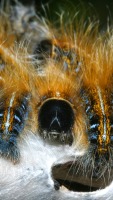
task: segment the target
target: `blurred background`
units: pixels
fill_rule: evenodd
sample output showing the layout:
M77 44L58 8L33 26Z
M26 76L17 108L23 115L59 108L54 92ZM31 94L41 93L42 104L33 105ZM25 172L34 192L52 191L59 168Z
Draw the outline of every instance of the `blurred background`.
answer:
M64 9L65 13L69 11L69 13L72 13L79 9L79 11L81 14L81 16L83 12L85 12L87 13L87 17L91 17L95 15L100 20L101 26L105 26L108 21L113 24L113 0L76 0L18 0L21 2L26 5L30 5L34 4L36 8L38 13L44 14L43 7L43 6L47 7L48 12L46 14L50 16L48 17L52 20L53 20L57 17L58 13L61 13Z
M84 15L85 17L85 19L90 17L91 19L95 16L100 22L100 27L105 29L105 28L108 23L113 25L113 0L0 0L0 2L10 2L13 4L15 4L15 2L20 2L25 5L34 5L37 13L48 17L50 21L56 21L58 18L60 13L64 13L64 15L68 14L69 19L71 14L73 17L75 13L79 11L79 17Z

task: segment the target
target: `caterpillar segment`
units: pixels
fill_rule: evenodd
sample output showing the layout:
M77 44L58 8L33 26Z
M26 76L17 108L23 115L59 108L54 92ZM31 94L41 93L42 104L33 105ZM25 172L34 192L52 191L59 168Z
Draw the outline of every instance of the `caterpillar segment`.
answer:
M98 158L104 156L106 160L107 160L111 159L112 141L112 99L111 101L112 91L111 87L112 83L112 76L113 72L112 68L113 64L112 55L112 47L110 43L109 42L109 37L104 38L104 42L100 36L98 40L98 44L95 42L92 46L94 49L93 48L93 52L88 55L84 56L84 63L85 63L83 71L83 80L80 95L82 100L85 107L84 111L86 115L87 129L86 129L90 143L90 148L92 145L94 153L94 154L98 161ZM108 54L106 54L106 47L108 50ZM98 48L94 48L95 46L96 44Z
M87 116L87 132L90 143L93 147L94 154L98 157L102 155L104 155L108 161L110 154L110 149L112 146L112 131L111 127L112 121L111 122L112 117L112 113L110 111L111 108L107 98L108 98L108 91L104 91L100 88L98 87L94 87L96 88L91 88L87 90L83 90L82 97L85 107L85 112Z
M19 162L20 158L20 151L18 147L18 138L22 135L25 128L27 119L28 119L29 113L29 108L30 92L27 83L26 85L24 81L18 79L19 73L17 77L16 70L15 73L15 77L6 72L6 71L7 66L4 71L3 69L1 73L0 93L0 155L5 158L10 159L13 163Z
M20 150L18 146L18 140L24 132L26 126L26 122L28 118L29 114L29 110L30 105L29 101L31 96L29 76L28 70L28 66L26 61L24 58L24 52L22 57L22 52L20 48L18 48L18 53L15 51L17 47L11 46L7 45L7 40L2 43L1 41L0 50L1 65L0 68L0 156L4 157L5 159L9 159L14 163L16 163L20 161ZM25 61L24 66L23 68L23 61Z

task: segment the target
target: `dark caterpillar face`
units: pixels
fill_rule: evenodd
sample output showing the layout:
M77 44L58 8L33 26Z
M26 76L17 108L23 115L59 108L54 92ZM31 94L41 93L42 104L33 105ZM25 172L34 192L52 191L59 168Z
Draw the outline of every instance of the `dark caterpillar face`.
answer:
M43 103L39 111L38 118L40 131L43 133L44 133L45 138L48 134L48 137L53 138L55 137L56 138L63 142L68 143L72 142L72 128L74 123L75 115L74 117L74 112L71 105L68 101L60 99L56 99L52 98L54 99L49 99Z

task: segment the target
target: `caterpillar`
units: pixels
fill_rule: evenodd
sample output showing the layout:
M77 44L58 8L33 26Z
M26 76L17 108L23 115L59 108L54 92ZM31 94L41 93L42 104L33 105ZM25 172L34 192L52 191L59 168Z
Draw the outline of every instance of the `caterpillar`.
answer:
M72 27L65 29L61 26L58 30L53 27L48 25L47 22L36 16L34 9L29 7L25 7L18 3L10 12L10 19L8 14L1 10L0 19L1 26L0 39L0 163L1 189L0 198L5 200L9 198L16 199L38 199L43 200L48 199L90 199L107 198L112 199L113 161L112 157L113 153L113 136L112 132L113 126L112 116L113 102L113 92L112 88L113 76L113 67L112 29L103 33L99 33L97 24L90 22L88 26L76 29L71 29ZM34 21L28 20L35 16Z

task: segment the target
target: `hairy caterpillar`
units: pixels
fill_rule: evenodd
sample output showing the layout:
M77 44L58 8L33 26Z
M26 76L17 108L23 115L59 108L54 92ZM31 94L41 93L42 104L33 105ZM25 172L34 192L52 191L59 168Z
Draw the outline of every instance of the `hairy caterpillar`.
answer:
M112 31L107 34L100 34L96 29L96 25L90 24L86 29L77 31L73 35L74 29L69 38L70 30L62 34L64 30L61 27L61 34L48 26L37 17L36 21L30 22L26 21L27 17L32 16L33 11L28 12L27 7L19 6L15 7L16 12L21 11L22 19L25 19L25 23L17 22L13 12L10 19L2 12L0 18L1 23L0 42L0 58L1 60L0 69L0 145L1 165L0 166L1 186L0 199L38 199L42 200L49 199L90 199L107 198L112 199L112 170L113 166L112 155L112 95L112 72L113 56L112 39ZM66 186L69 190L64 191L60 189L60 185ZM28 37L30 40L29 44L24 40ZM20 24L21 29L17 28ZM29 27L25 30L26 25Z

